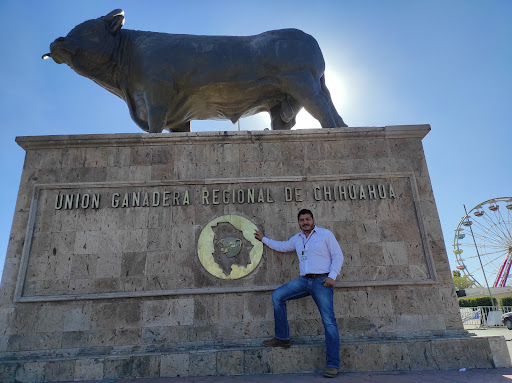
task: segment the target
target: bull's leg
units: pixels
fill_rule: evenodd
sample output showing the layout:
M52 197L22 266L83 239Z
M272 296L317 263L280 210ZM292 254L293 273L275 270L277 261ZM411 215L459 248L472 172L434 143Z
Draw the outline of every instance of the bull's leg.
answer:
M132 120L145 132L149 132L149 126L147 120L147 113L145 100L143 98L140 93L135 93L132 95L128 93L125 93L126 100Z
M271 124L272 131L273 130L284 130L288 129L286 127L287 123L283 122L281 118L281 106L277 105L270 110Z
M173 91L173 85L172 81L165 81L157 79L148 83L144 92L144 99L147 107L149 130L150 133L161 133L166 128L167 122L167 107L166 100L172 99Z
M285 89L287 89L289 94L295 99L316 119L317 119L323 128L336 128L336 123L332 114L330 105L325 96L318 80L314 79L313 75L309 72L301 72L285 76Z
M155 106L148 106L148 115L149 129L149 133L161 133L165 127L167 122L166 109L165 107Z
M332 99L329 91L326 85L325 80L325 75L323 75L320 80L322 90L326 99L328 102L331 109L331 112L336 124L336 127L347 127L340 115L338 113L332 101Z

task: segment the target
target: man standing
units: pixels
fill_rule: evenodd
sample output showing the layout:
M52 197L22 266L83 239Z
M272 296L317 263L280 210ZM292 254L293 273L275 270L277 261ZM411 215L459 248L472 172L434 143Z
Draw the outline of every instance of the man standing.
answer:
M303 209L298 212L298 223L301 231L286 241L277 241L267 238L259 231L255 231L255 238L274 250L281 252L288 252L295 250L299 259L300 277L276 289L272 294L275 324L275 334L274 338L264 341L263 345L270 347L279 347L290 348L290 341L286 307L286 301L305 297L311 295L319 309L325 331L326 351L326 369L324 373L324 377L333 377L337 375L340 363L339 350L340 341L337 324L333 308L333 295L335 280L340 272L343 262L343 254L332 232L326 229L316 227L313 214L310 210Z

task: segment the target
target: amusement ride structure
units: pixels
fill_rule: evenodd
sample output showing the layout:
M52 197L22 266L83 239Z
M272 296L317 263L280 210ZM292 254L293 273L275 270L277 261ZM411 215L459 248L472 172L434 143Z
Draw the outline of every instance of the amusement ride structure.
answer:
M474 283L474 287L505 287L512 265L512 197L500 197L485 201L472 208L460 221L455 231L453 246L453 251L456 257L457 267L470 281Z

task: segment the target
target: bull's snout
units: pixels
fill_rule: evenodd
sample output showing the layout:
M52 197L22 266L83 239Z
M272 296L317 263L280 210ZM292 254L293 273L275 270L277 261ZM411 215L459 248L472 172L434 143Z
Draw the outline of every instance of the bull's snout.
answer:
M75 52L69 39L63 37L59 37L53 41L50 45L50 53L45 54L41 57L44 59L52 58L57 64L61 64L67 61L71 56L75 54Z
M54 48L55 47L59 44L63 43L65 40L65 38L61 37L59 37L50 44L50 50L51 52Z
M66 38L62 37L60 37L56 39L50 44L50 51L53 51L54 48L62 48L66 49L65 46L70 44L63 44L66 42Z
M62 43L66 40L65 39L64 37L60 37L55 40L55 41L51 43L50 47L50 51L52 51L52 49L55 45L57 43ZM43 60L53 57L51 55L51 53L47 53L41 56Z

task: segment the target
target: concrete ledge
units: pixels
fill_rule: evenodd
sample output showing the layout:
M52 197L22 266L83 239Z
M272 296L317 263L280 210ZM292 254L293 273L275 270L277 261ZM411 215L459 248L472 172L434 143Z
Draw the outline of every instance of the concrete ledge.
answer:
M248 131L223 131L176 133L162 133L154 134L140 133L118 134L72 135L22 136L16 137L16 142L24 149L60 148L64 145L68 147L81 147L92 146L96 147L107 146L154 145L182 144L223 141L230 142L247 141L247 139L259 141L288 140L292 141L317 140L328 140L374 138L423 138L431 129L430 124L420 125L400 125L380 127L357 127L330 129L306 129L286 131L272 131L268 130Z
M0 381L7 383L19 381L54 381L120 379L120 378L225 375L277 374L321 371L325 364L325 352L322 339L308 341L295 341L290 349L275 348L271 349L259 346L260 340L251 340L242 344L206 345L194 347L176 347L172 350L159 347L144 350L126 349L124 355L114 355L105 349L96 354L91 350L87 350L87 354L81 354L79 349L59 357L51 356L51 351L41 355L33 352L29 355L20 353L11 353L0 358ZM346 372L397 370L431 370L464 368L493 368L510 366L510 361L504 337L465 337L426 339L395 339L363 341L342 341L340 349L342 358L341 371Z

